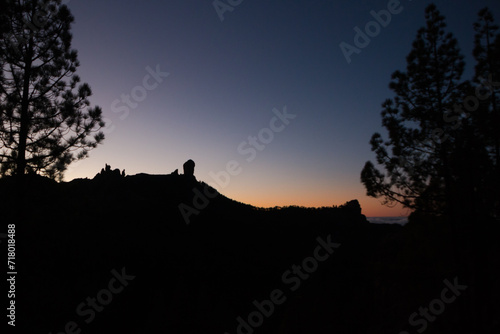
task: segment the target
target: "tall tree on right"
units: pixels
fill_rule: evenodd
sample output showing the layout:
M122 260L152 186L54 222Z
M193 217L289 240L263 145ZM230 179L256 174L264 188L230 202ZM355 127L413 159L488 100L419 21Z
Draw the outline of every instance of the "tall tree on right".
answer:
M372 149L375 153L377 163L385 169L385 173L378 170L370 160L365 165L361 174L361 180L370 196L383 199L386 204L395 202L412 209L440 214L453 212L453 173L450 160L452 152L455 152L455 139L463 121L466 117L459 106L470 86L467 82L461 81L464 65L463 57L459 49L457 41L452 34L445 32L445 19L432 3L425 10L426 25L418 31L407 59L407 72L397 71L393 73L390 87L396 94L396 98L386 100L382 105L382 124L386 128L389 139L384 141L381 134L375 133L371 140Z

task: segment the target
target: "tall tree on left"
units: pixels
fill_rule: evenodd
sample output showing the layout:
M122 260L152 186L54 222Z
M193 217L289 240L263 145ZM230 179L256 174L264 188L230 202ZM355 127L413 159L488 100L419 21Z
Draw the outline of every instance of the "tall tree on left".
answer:
M1 13L0 68L0 176L35 173L62 180L64 172L70 163L88 157L88 152L104 140L104 135L101 130L105 125L102 119L102 110L98 106L91 108L88 99L91 95L91 89L87 83L80 84L80 79L75 73L79 64L76 50L71 49L72 36L70 32L71 25L74 19L66 5L61 4L61 0L0 0L7 9Z

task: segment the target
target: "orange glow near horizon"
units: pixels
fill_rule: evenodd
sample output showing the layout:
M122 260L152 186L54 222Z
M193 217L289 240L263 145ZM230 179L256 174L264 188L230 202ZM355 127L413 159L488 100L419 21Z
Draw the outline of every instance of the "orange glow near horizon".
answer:
M300 206L307 207L323 207L338 206L355 199L359 201L363 214L368 217L395 217L408 216L411 211L398 205L391 207L382 205L380 200L366 196L363 187L359 184L354 187L347 184L339 184L335 191L331 190L326 181L322 183L318 183L313 180L296 180L292 183L267 177L259 174L260 184L251 179L246 179L244 174L232 178L227 187L223 188L216 185L206 170L200 171L197 178L216 188L220 193L229 198L239 202L265 208L272 207ZM71 166L66 175L65 181L69 181L76 178L93 178L95 174L99 172L102 167L100 162L91 159L83 161L80 165ZM174 165L160 168L163 170L146 170L145 166L138 166L134 169L127 169L127 175L132 175L143 172L150 174L167 174L180 166ZM111 163L112 168L127 165L119 163Z
M365 195L343 196L328 197L323 194L319 194L303 197L301 198L298 193L282 192L284 193L271 192L264 190L260 193L255 192L242 194L226 192L222 189L221 193L230 198L246 204L264 208L275 207L297 206L310 207L323 207L338 206L355 199L359 201L362 210L362 214L368 217L395 217L408 216L411 210L403 208L400 204L392 207L383 205L379 199L372 198Z
M410 211L401 207L398 205L394 207L389 207L381 204L377 199L367 198L357 198L360 204L362 210L362 214L368 217L394 217L409 216ZM247 200L244 198L238 201L258 207L266 208L275 207L297 206L310 207L327 207L335 205L335 206L342 205L350 200L345 200L337 202L333 201L330 203L324 203L324 200L319 200L315 201L311 199L300 202L289 202L281 200L268 201L260 199L250 200L252 199Z

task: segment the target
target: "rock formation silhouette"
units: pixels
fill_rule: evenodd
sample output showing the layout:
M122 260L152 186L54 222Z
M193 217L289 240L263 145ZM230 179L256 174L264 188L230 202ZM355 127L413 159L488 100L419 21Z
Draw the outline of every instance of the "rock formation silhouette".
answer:
M125 177L125 168L124 170L120 172L120 171L121 170L117 169L112 170L110 165L106 164L105 163L105 168L101 169L100 173L96 174L94 178L95 179L116 179L120 178Z
M194 178L194 172L195 164L193 160L190 159L183 164L184 175L185 177Z

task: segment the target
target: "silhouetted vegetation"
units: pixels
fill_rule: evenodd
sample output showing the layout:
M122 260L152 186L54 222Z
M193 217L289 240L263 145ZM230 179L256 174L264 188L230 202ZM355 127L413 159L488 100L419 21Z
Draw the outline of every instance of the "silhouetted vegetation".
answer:
M70 28L73 18L66 5L62 5L60 0L23 0L1 2L5 8L2 12L2 37L0 41L0 160L1 164L0 175L23 175L30 172L61 179L66 167L72 162L86 157L89 150L96 147L104 138L104 134L98 130L104 125L99 107L89 108L90 103L88 97L92 94L88 84L79 85L80 79L75 73L79 64L76 51L70 48L72 38Z
M459 317L464 319L462 329L465 333L481 328L481 312L488 312L479 306L486 292L476 287L490 281L479 264L489 267L491 259L484 251L490 246L484 246L485 234L499 224L500 215L499 147L500 119L498 110L500 85L500 35L491 13L487 8L481 10L474 28L476 32L474 54L476 61L474 77L470 80L462 80L465 64L456 39L446 31L445 19L433 4L426 8L426 26L419 30L412 49L407 58L407 72L398 71L394 72L390 86L397 96L382 103L382 123L390 137L386 142L381 134L375 133L371 140L372 149L376 154L376 163L385 169L385 173L380 171L371 160L367 162L361 173L361 178L369 196L383 199L386 204L399 203L414 210L409 220L428 229L430 221L439 225L437 236L444 240L450 238L453 255L451 259L460 277L475 287L467 297L467 302L459 311ZM483 331L491 330L484 326Z
M475 54L477 61L474 83L461 79L465 64L456 39L445 31L445 19L433 4L426 8L426 26L418 31L412 50L407 58L407 72L397 71L393 73L390 88L396 93L396 97L383 102L382 123L387 130L390 140L384 141L381 134L375 133L371 140L372 149L376 154L376 162L385 169L385 173L379 171L372 162L366 162L361 178L369 196L380 197L387 203L399 202L405 207L432 214L451 216L464 208L462 198L468 198L467 206L475 210L471 215L487 213L498 217L498 148L498 92L500 88L498 62L500 49L496 48L493 42L500 40L492 21L491 13L486 9L482 10L476 28L477 32Z

